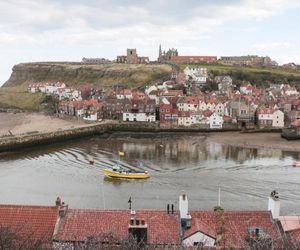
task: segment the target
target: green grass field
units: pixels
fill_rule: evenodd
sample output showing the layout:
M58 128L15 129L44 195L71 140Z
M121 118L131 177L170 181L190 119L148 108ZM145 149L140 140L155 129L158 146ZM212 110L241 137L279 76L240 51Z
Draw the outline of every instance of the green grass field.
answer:
M37 93L38 94L33 94L29 93L23 89L24 90L17 88L19 87L3 87L1 88L0 89L0 108L13 108L25 110L38 111L42 102L45 100L45 94Z
M179 64L180 68L183 69L187 66L192 67L205 67L209 70L218 71L224 74L226 74L232 72L242 71L248 73L266 73L282 75L288 76L292 75L298 77L300 77L300 70L290 70L279 67L274 68L264 67L253 67L237 66L233 66L217 64L206 64L196 63L192 63L190 64Z

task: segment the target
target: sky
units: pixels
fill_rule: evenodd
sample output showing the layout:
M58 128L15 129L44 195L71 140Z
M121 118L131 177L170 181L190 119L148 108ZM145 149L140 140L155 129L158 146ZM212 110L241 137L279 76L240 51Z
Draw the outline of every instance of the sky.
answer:
M151 0L145 1L133 0L7 0L0 2L0 85L9 78L13 65L24 62L47 61L80 61L84 57L95 57L115 59L117 55L125 55L127 48L136 48L139 56L149 56L151 61L157 59L159 44L166 50L170 48L177 48L180 55L206 55L223 56L252 55L269 56L280 64L291 62L300 63L300 31L297 26L300 22L300 0L170 0Z

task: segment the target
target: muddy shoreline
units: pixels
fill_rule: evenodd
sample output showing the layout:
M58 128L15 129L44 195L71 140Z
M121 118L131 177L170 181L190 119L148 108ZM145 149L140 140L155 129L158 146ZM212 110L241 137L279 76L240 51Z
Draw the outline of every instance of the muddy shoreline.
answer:
M190 134L197 133L203 135L208 142L212 142L220 144L246 148L251 148L278 149L288 151L300 152L300 140L291 141L281 138L280 133L265 133L261 132L255 133L243 133L240 131L213 131L202 129L162 129L152 124L124 124L120 123L92 124L87 124L81 121L68 120L64 120L57 118L34 113L29 114L25 113L0 113L0 151L9 150L25 147L51 143L56 142L62 142L66 140L79 138L83 136L88 136L106 133L111 133L115 136L127 134L133 137L149 139L155 137L170 134Z

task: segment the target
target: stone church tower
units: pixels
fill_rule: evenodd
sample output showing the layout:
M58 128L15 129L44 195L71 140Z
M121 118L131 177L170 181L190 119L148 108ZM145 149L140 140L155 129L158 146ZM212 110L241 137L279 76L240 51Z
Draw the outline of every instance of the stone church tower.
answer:
M132 64L137 64L138 62L138 58L136 49L127 49L127 63Z

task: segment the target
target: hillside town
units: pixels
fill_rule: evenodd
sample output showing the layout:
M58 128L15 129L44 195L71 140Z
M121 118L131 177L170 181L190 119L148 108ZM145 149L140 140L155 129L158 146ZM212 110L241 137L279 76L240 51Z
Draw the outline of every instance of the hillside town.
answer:
M146 86L142 89L127 88L117 83L110 88L97 88L87 83L79 84L77 88L71 87L64 83L58 82L33 82L27 90L31 93L44 93L53 97L58 102L56 112L61 118L73 117L89 121L97 121L107 119L113 119L125 122L157 123L162 127L193 127L211 129L234 128L281 128L289 126L298 126L300 115L298 111L300 107L299 93L295 86L287 84L271 84L266 88L256 86L250 82L245 81L238 85L234 81L229 75L212 75L207 68L186 66L182 71L174 69L167 81L160 82Z

